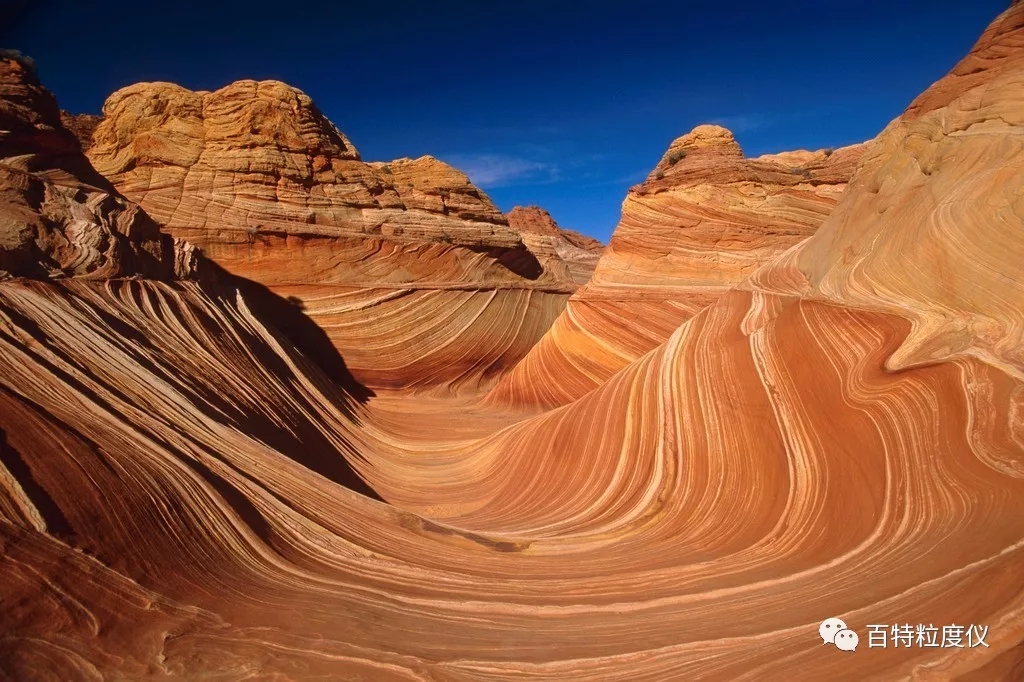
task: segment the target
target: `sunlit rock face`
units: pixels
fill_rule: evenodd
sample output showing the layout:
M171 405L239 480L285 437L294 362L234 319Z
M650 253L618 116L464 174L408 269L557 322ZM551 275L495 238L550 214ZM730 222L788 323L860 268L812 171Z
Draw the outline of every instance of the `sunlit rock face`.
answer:
M8 278L0 286L0 675L15 680L177 679L566 680L1019 680L1024 665L1024 368L1018 338L1024 274L1024 215L1019 178L1024 167L1024 5L1017 3L994 23L968 58L868 145L838 204L813 235L761 265L581 398L533 415L468 398L398 391L372 395L351 376L327 336L284 299L227 277L212 285L144 278ZM984 627L986 646L867 648L869 624ZM817 627L835 617L861 635L856 653L823 646Z
M631 189L622 207L622 218L590 281L570 298L566 311L556 320L552 328L519 366L497 386L490 399L499 404L549 408L565 404L588 393L622 368L666 340L679 325L782 252L811 236L837 203L862 153L863 144L834 150L788 152L747 160L731 132L719 126L703 125L674 141L644 183Z
M278 81L240 81L214 92L195 92L167 83L143 83L111 94L87 153L97 169L176 237L188 240L229 271L262 284L297 302L328 334L360 380L373 387L459 390L488 382L521 358L550 325L583 275L572 254L545 253L541 261L495 205L463 173L434 158L400 159L386 163L364 163L352 142L321 114L307 94ZM506 320L517 320L517 332L507 333ZM451 329L463 330L458 339L448 337Z
M598 240L571 230L560 228L548 212L537 206L516 206L506 216L511 227L520 234L525 245L541 262L546 270L558 273L559 278L581 286L590 280L604 247Z
M915 100L904 115L888 126L866 155L849 200L842 203L822 228L822 234L756 279L771 287L778 277L804 277L802 296L899 314L914 323L910 337L888 363L894 369L972 356L1009 370L1024 363L1024 283L1019 270L1024 254L1021 227L1024 181L1020 171L1024 143L1019 135L1024 118L1022 103L1022 11L1015 2L1014 9L987 30L972 53L949 74Z

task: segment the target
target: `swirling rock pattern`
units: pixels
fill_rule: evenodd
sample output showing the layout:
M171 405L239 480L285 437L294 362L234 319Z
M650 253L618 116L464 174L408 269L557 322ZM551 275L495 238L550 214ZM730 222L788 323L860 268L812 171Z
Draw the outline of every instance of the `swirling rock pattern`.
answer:
M777 267L783 273L790 265L807 281L801 295L900 314L914 321L911 337L891 360L890 367L898 368L973 355L1013 372L1024 362L1024 285L1017 269L1023 255L1020 231L1021 200L1024 184L1020 171L1022 145L1018 135L1024 116L1020 95L1024 14L1015 3L1015 9L997 21L984 33L975 50L944 79L914 101L905 115L888 126L866 156L853 196L839 207L822 228L821 238L805 244ZM781 275L769 271L757 279L768 284ZM873 211L878 218L864 225L861 216Z
M71 276L105 278L137 274L166 278L174 275L176 253L173 240L162 234L152 220L124 198L87 163L75 136L63 127L55 99L40 84L33 70L16 58L0 57L0 278L12 276L59 277Z
M595 260L565 240L521 233L463 173L432 157L365 164L350 140L322 115L307 95L281 82L240 81L214 92L193 92L169 83L137 84L110 96L87 153L97 168L174 236L189 241L230 272L255 281L295 300L329 335L360 380L376 389L476 387L523 357L562 309L566 297L588 278ZM386 347L374 347L366 336L392 337ZM450 329L464 330L459 339L450 338Z
M594 389L610 376L666 340L679 325L782 252L809 237L836 205L862 153L863 145L815 152L799 151L747 159L730 131L719 126L702 125L673 142L644 184L631 188L623 205L622 218L589 283L571 297L566 310L521 364L498 384L490 399L496 403L549 408L569 403Z
M868 147L836 209L816 232L707 304L648 351L574 402L531 416L461 396L367 395L344 371L295 341L273 298L223 279L215 286L146 280L0 282L0 668L13 679L97 680L103 678L465 680L1019 680L1024 669L1024 366L1013 343L1024 299L1015 283L1024 279L1020 139L1024 130L1024 4L1016 3L993 24L966 62L989 67L966 87L942 80ZM984 624L989 628L986 648L862 647L852 654L821 645L816 626L834 616L863 634L868 623ZM901 254L913 242L929 255L911 262Z

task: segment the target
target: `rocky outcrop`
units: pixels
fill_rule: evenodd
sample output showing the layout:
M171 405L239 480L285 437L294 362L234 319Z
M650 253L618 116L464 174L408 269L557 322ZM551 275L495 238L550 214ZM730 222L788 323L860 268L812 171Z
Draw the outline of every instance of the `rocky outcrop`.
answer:
M1024 366L1024 281L1019 277L1018 263L1024 262L1024 241L1021 237L1024 145L1018 136L1024 128L1024 90L1021 85L1021 70L1024 65L1024 6L1017 4L990 26L969 55L953 71L912 102L904 115L891 123L866 152L850 193L821 228L821 234L754 278L767 289L796 287L802 297L899 315L913 322L910 336L887 362L891 370L975 356L1005 369Z
M859 145L830 152L790 152L747 160L730 131L718 126L701 126L674 141L645 183L631 190L624 204L622 220L613 237L611 247L596 272L593 285L634 291L673 288L672 297L689 291L694 297L715 296L741 281L757 267L812 234L836 204L856 166L863 147Z
M559 273L559 278L581 285L585 284L591 277L604 247L598 240L571 230L566 230L559 227L547 211L537 206L520 207L516 206L506 216L511 228L520 234L525 245L538 259L547 271Z
M554 237L563 239L573 246L599 255L604 247L599 240L572 230L560 227L546 210L537 206L515 206L506 216L511 227L522 235Z
M88 155L97 169L174 234L188 239L217 259L246 253L250 243L263 237L291 238L329 250L328 239L388 238L398 244L429 241L509 249L523 248L519 239L487 197L469 183L467 176L433 158L403 159L387 164L365 164L353 144L319 111L307 95L280 82L239 81L215 92L193 92L169 83L143 83L120 90L109 97ZM337 275L358 280L359 272Z
M20 59L0 58L0 277L8 276L44 278L75 277L109 278L136 275L159 278L174 277L176 259L180 275L187 275L194 264L183 256L176 258L174 240L160 233L158 226L136 206L125 199L89 165L75 136L64 127L54 97L40 85L33 71Z
M61 109L60 114L61 121L64 127L78 139L83 151L87 151L92 146L92 135L102 119L100 116L88 114L72 114Z
M812 235L836 204L856 166L863 149L863 144L836 150L798 151L747 159L730 131L719 126L703 125L673 141L646 181L630 190L623 205L621 219L589 282L571 297L566 312L557 319L549 333L496 388L490 399L506 404L552 407L577 399L668 338L679 325L782 252ZM544 378L558 376L557 383Z
M1019 354L1023 274L1024 4L1014 3L967 59L994 67L965 90L942 80L866 148L838 204L817 230L702 308L653 347L578 400L531 417L463 397L359 393L336 353L313 359L284 332L309 322L293 305L272 311L242 290L211 295L192 282L16 279L0 283L0 676L12 679L181 679L564 680L1018 680L1024 661L1024 361ZM818 624L835 616L861 637L857 654L822 645ZM369 341L386 357L397 325L385 318ZM467 327L456 314L436 331L454 344ZM886 625L887 647L869 646L869 626ZM894 646L890 627L912 630L912 646ZM800 153L779 164L803 166L817 156ZM647 276L671 293L669 271ZM505 319L508 334L524 320Z
M493 203L459 171L431 157L365 164L350 140L326 119L307 95L280 82L240 81L214 92L193 92L169 83L137 84L114 93L108 100L88 154L97 169L176 237L189 241L230 272L258 282L297 302L330 336L359 379L378 389L418 387L449 390L486 384L521 358L550 325L577 284L580 268L551 256L542 263ZM393 342L383 355L366 337L381 334L386 325ZM493 324L510 318L521 321L512 335ZM464 332L454 344L445 330L454 325Z

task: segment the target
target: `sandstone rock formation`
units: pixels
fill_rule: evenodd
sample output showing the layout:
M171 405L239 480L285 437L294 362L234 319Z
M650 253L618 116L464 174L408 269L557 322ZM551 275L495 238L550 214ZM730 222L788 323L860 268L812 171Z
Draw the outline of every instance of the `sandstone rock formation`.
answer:
M360 380L377 389L418 387L451 390L487 382L521 358L550 325L585 272L584 264L562 263L560 254L546 254L542 263L484 193L472 185L465 174L431 157L365 164L354 146L317 108L307 95L280 82L240 81L214 92L193 92L169 83L143 83L117 91L108 100L88 154L97 169L176 237L187 240L232 273L257 281L296 301L328 334ZM385 353L373 343L385 335L393 338ZM452 326L465 330L455 343L447 335ZM502 326L509 319L519 321L512 333ZM577 259L577 252L567 248L565 258Z
M653 348L572 403L531 417L465 399L405 394L367 396L289 342L285 309L272 314L242 289L207 291L191 282L12 279L0 284L0 675L14 679L102 679L645 680L1017 680L1024 667L1024 367L1019 336L1024 299L1024 209L1019 178L1024 167L1024 3L1018 2L998 18L967 59L868 145L837 206L813 235L780 254L690 317ZM867 648L868 624L984 627L986 646ZM862 635L856 654L821 645L817 624L835 616Z
M216 259L241 259L252 242L268 237L289 237L304 241L374 236L393 238L444 241L511 249L522 247L517 235L508 228L499 210L461 173L430 157L384 164L364 164L352 143L321 113L307 95L278 81L240 81L214 92L193 92L170 83L141 83L111 94L88 153L94 165L129 197L135 199L162 225L192 242ZM357 282L361 271L336 275ZM409 273L409 282L424 277L422 273Z
M892 369L968 356L977 357L1008 370L1024 363L1024 282L1017 271L1022 255L1020 211L1024 180L1019 172L1023 145L1015 136L1024 120L1020 88L1024 31L1024 9L1016 2L1013 9L990 26L968 58L911 104L906 113L887 127L867 154L851 199L842 204L823 227L821 237L793 253L776 269L805 278L801 291L803 296L905 316L913 323L910 337L888 363ZM780 275L766 272L758 281L772 282ZM879 219L867 223L862 216L876 210Z
M63 127L54 97L40 85L34 72L18 59L0 58L0 276L113 278L139 274L159 278L172 277L175 269L175 247L172 239L160 234L159 229L142 211L119 195L115 189L88 164L75 137ZM187 271L190 263L180 262Z
M622 218L589 283L570 298L567 309L525 360L497 386L490 399L499 403L551 408L579 398L666 339L679 325L782 252L810 236L836 204L856 166L864 145L814 152L798 151L747 159L731 132L719 126L703 125L675 140L644 183L631 189L623 205Z
M583 285L590 279L603 250L603 245L597 240L574 231L560 228L546 210L536 206L521 207L516 205L506 216L511 228L520 234L525 245L540 261L547 271L559 273L559 278Z
M61 121L64 127L73 134L79 141L83 151L87 151L92 145L92 137L93 133L101 121L101 117L89 114L73 114L61 109L60 114Z

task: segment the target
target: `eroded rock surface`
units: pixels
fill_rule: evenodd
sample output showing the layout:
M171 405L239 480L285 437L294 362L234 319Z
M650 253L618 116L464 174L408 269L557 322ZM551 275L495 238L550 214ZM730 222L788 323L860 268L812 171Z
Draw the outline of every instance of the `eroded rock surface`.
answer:
M525 360L496 387L491 399L506 404L552 407L577 399L668 338L679 325L782 252L812 235L836 204L856 166L863 149L863 144L836 150L798 151L747 159L730 131L719 126L703 125L674 141L644 183L630 190L623 205L621 221L588 283L571 297L566 310Z
M516 206L506 215L510 226L519 233L525 245L541 262L547 271L558 272L559 278L583 285L590 279L604 247L598 240L574 231L560 228L548 212L539 207L533 206L522 207Z
M175 236L189 241L230 272L255 281L298 303L328 334L360 380L378 389L407 388L457 390L485 385L520 359L551 324L582 276L583 268L549 254L541 261L495 205L463 173L432 157L365 164L351 141L323 116L306 94L281 82L240 81L214 92L195 92L167 83L142 83L115 92L108 100L88 154L96 168ZM451 327L464 330L454 342L447 336ZM504 327L506 320L518 320L513 334Z
M60 113L52 94L41 86L34 72L18 59L0 58L0 278L9 276L44 278L77 277L108 278L141 275L163 279L174 275L176 255L173 240L159 232L157 225L92 169L82 152L77 138L62 125ZM186 274L191 265L183 255L179 262L179 274Z
M401 392L370 396L347 376L338 356L313 357L288 334L306 318L240 287L208 291L193 282L79 278L0 281L0 675L14 679L278 679L659 681L683 680L1018 680L1024 664L1024 360L1020 354L1024 237L1020 178L1024 169L1024 5L1016 3L994 23L967 59L867 146L836 207L812 235L764 263L579 399L532 416L466 398ZM984 635L985 646L867 648L868 624L958 626ZM856 654L821 645L817 624L837 616L862 637ZM799 181L780 211L790 224L821 199ZM645 291L693 293L667 269L652 268ZM682 266L709 253L699 238L688 251L660 247ZM639 243L612 257L641 264ZM787 156L782 167L818 163L813 155ZM437 333L456 339L465 327L441 325ZM698 210L680 199L679 216ZM382 322L377 343L393 332Z
M102 119L100 116L89 114L73 114L61 109L60 114L61 121L64 127L73 134L78 139L83 151L87 151L92 145L92 135Z

